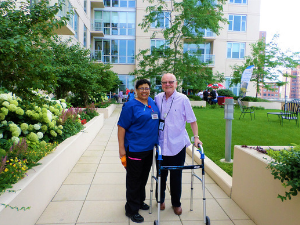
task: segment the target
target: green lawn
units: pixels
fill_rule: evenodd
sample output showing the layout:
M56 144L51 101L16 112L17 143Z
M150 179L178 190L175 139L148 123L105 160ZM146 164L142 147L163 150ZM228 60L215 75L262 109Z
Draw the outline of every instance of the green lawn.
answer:
M232 159L234 159L234 145L269 146L286 146L292 143L300 144L300 128L297 126L295 121L284 120L282 127L280 124L278 116L274 115L269 115L269 122L267 116L267 112L274 112L280 110L271 110L259 109L255 110L255 119L250 120L250 115L246 114L244 118L239 119L240 113L241 113L239 108L235 106L234 113L234 119L232 122L232 147L231 149ZM197 118L200 140L203 142L204 154L218 165L232 177L232 164L222 163L221 164L220 159L225 158L225 137L226 121L224 118L224 108L219 108L218 105L215 109L210 106L204 108L194 108L194 111ZM189 124L187 124L187 129L189 136L193 135Z

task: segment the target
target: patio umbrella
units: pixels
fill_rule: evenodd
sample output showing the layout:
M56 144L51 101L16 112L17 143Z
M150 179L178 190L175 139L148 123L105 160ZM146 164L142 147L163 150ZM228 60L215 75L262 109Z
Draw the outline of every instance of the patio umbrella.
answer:
M225 86L219 83L215 83L217 84L210 84L206 87L217 89L225 89Z

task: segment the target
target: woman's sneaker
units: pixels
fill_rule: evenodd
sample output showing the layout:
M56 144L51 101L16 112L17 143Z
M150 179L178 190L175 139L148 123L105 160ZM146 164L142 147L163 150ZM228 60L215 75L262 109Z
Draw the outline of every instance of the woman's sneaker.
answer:
M130 218L133 222L137 223L141 223L144 222L144 218L138 213L137 213L133 215L126 212L125 215Z

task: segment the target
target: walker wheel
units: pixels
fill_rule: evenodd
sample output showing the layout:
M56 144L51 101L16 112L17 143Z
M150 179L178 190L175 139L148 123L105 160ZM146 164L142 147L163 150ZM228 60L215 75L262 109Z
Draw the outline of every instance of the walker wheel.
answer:
M158 225L158 220L155 220L154 223L154 225Z
M207 215L206 218L206 225L210 225L210 219Z

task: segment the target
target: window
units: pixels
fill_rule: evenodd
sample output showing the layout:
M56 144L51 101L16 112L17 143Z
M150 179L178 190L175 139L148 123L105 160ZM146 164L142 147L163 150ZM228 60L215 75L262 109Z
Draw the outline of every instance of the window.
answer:
M158 51L159 51L159 49L163 48L167 48L168 46L167 44L166 46L166 41L163 39L151 39L151 52L155 50Z
M135 40L127 40L119 39L121 40L113 39L102 39L100 40L96 40L95 45L95 50L97 51L101 51L102 49L103 55L103 63L120 64L134 64L135 52Z
M170 12L168 11L162 11L164 12L160 12L157 14L157 18L155 18L155 23L154 21L151 25L151 28L169 28L170 16Z
M243 59L245 54L245 43L232 42L228 42L227 45L227 58Z
M87 28L84 24L84 46L87 47Z
M225 88L230 90L232 91L234 95L239 96L240 86L240 84L234 85L233 84L230 88L231 80L231 78L227 77L226 79L225 77Z
M79 21L79 17L77 13L78 12L75 12L74 17L73 28L75 32L75 35L74 35L77 40L78 38L78 21L79 23L78 19Z
M107 7L120 7L131 8L135 8L136 6L136 0L104 0L104 6Z
M229 15L229 29L227 30L232 31L246 31L246 17L247 19L246 15Z
M120 12L114 11L110 12L106 11L95 11L94 24L95 22L95 30L98 31L102 31L106 35L127 35L134 36L135 34L135 12Z
M218 1L216 0L210 0L210 3L213 5L217 5L218 3ZM197 1L196 6L201 6L202 4L202 2L201 1Z
M84 10L86 14L87 12L87 0L84 0Z
M241 4L247 4L247 0L230 0L230 3Z
M126 88L131 89L135 89L134 84L134 80L135 76L133 75L118 75L119 78L121 82L120 86L119 84L119 89L121 90L125 90Z

